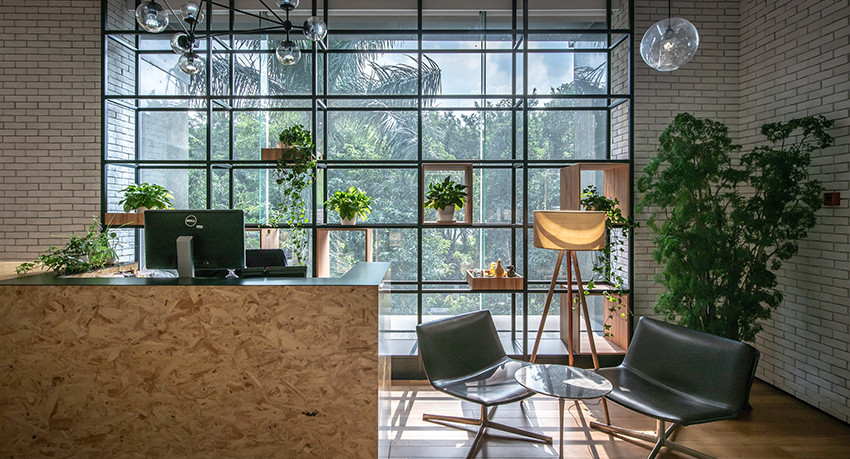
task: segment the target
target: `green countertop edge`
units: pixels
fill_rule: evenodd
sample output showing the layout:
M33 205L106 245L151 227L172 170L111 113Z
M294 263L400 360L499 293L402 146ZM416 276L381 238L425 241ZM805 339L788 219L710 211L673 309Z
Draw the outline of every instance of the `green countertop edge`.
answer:
M280 277L236 279L204 278L185 279L171 278L60 278L51 273L26 276L0 281L0 285L11 286L274 286L278 285L307 286L323 285L328 286L378 286L386 279L391 262L359 262L340 278L288 278Z

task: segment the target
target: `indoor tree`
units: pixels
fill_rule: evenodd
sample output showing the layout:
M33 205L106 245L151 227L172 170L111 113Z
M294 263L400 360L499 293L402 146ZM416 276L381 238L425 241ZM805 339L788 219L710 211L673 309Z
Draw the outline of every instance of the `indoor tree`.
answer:
M648 223L656 234L653 256L664 268L655 279L665 287L655 306L656 312L685 326L733 339L752 342L762 327L759 319L767 319L783 299L775 272L798 251L798 243L816 223L815 212L820 208L822 188L819 182L807 179L811 152L832 145L833 139L825 132L835 123L819 115L764 125L761 132L771 144L740 155L740 165L733 165L732 156L742 148L732 143L724 124L680 113L661 136L658 154L644 169L646 175L637 180L637 190L643 194L639 207L650 211Z

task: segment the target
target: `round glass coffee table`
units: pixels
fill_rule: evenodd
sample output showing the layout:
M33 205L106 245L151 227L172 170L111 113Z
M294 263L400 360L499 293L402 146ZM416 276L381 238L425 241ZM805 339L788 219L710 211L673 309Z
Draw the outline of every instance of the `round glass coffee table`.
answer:
M550 364L533 364L522 368L515 373L515 378L519 384L536 393L559 398L560 418L560 443L559 458L563 459L563 436L565 400L591 399L603 397L612 391L613 387L608 380L594 372L579 368L562 365Z

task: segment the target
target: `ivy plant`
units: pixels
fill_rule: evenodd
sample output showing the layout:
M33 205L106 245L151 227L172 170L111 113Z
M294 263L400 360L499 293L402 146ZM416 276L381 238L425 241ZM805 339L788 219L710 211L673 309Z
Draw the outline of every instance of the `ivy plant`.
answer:
M591 185L583 190L579 201L586 211L604 211L607 215L605 224L608 240L604 248L597 253L593 260L593 268L594 276L585 286L585 296L596 287L595 278L609 285L609 289L604 290L603 295L611 303L604 322L604 336L610 336L611 322L614 318L614 313L625 318L629 310L623 310L624 306L622 296L625 292L626 281L621 276L622 269L618 269L622 259L627 257L628 234L631 229L637 226L633 219L624 217L618 199L607 197L598 193L595 187Z
M271 223L277 226L279 218L291 228L291 242L295 259L299 265L305 265L307 258L307 231L302 225L309 220L303 194L304 190L314 182L316 162L313 152L314 146L311 134L301 125L296 125L283 131L280 135L280 141L295 150L294 154L283 157L277 161L276 168L277 177L276 182L281 188L282 202L278 205L280 213Z
M364 222L371 211L372 198L367 195L361 190L351 186L347 191L337 190L330 199L326 202L328 210L338 212L342 219L353 219L359 216Z
M23 263L16 268L17 274L21 275L38 268L45 268L53 271L59 275L69 275L78 274L101 268L113 263L118 259L114 247L117 235L109 226L103 227L95 220L87 229L86 234L82 236L72 235L64 247L59 248L54 246L46 250L35 261Z
M665 318L691 328L737 340L752 342L762 327L760 320L767 319L783 299L775 272L798 251L798 243L816 223L815 212L820 208L822 188L818 181L807 179L812 152L833 145L833 139L826 131L835 123L821 116L813 116L763 125L761 132L770 144L740 155L740 164L734 165L732 159L742 148L732 143L725 125L708 119L699 119L689 114L679 114L661 136L658 153L644 169L645 175L637 180L637 190L643 194L639 207L649 212L648 224L655 233L653 258L664 267L655 280L665 287L654 309Z

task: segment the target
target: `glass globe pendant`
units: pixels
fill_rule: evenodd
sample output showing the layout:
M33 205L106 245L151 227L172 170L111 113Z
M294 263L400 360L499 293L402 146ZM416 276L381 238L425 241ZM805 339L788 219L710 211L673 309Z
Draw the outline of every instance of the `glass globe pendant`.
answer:
M200 23L204 21L204 15L203 11L200 7L198 2L192 1L186 1L177 12L179 18L188 24L192 25Z
M162 31L167 27L169 22L167 13L161 5L152 0L140 4L135 11L136 20L140 27L145 30L152 33L157 33Z
M683 18L669 18L658 22L648 29L642 38L640 50L643 60L650 66L660 71L670 71L678 69L690 60L696 53L699 43L699 36L697 30L693 24Z
M318 41L323 39L327 33L327 26L319 17L313 16L304 21L303 30L305 36L312 41Z
M277 0L276 2L278 6L279 7L287 11L291 11L298 7L299 3L299 0Z
M180 54L185 54L191 52L193 48L193 42L185 32L179 32L174 34L171 38L170 43L171 48L175 53Z
M297 45L293 41L285 40L276 48L276 55L278 59L282 64L287 66L296 64L300 60L301 52Z
M180 58L178 64L181 70L185 73L189 75L193 75L197 74L202 70L203 66L203 60L198 54L193 51L183 54Z

